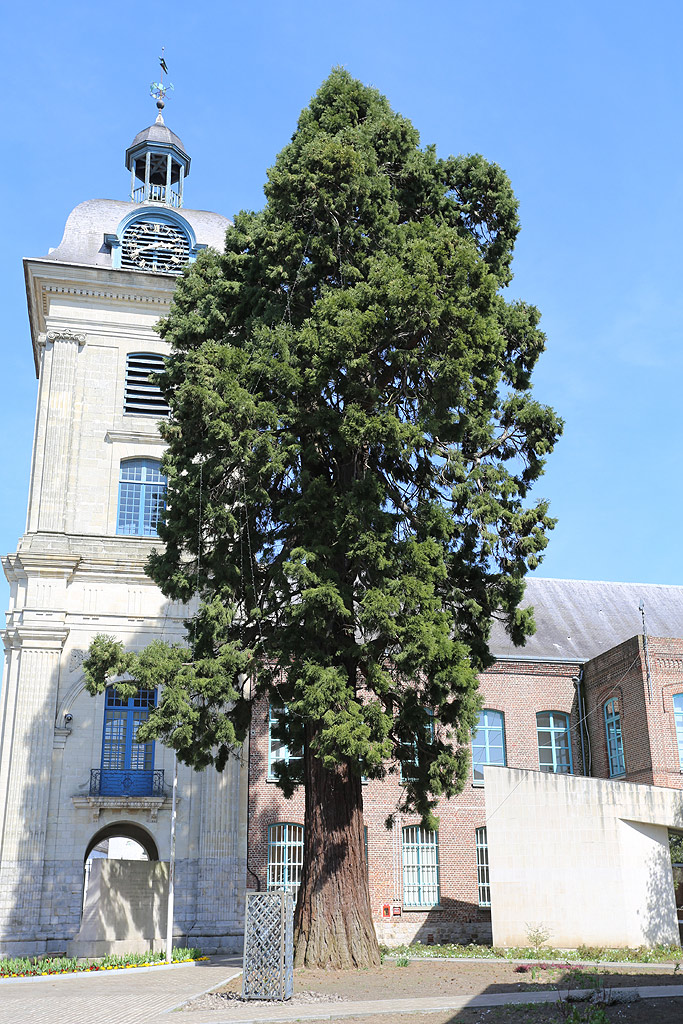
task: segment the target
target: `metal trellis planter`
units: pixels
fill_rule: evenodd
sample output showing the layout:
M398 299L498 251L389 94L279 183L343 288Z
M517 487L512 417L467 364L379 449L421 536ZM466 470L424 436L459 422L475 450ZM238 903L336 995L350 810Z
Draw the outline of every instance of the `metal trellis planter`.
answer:
M293 989L293 907L291 894L278 890L269 892L247 893L246 900L243 983L242 999L286 1000L291 998Z

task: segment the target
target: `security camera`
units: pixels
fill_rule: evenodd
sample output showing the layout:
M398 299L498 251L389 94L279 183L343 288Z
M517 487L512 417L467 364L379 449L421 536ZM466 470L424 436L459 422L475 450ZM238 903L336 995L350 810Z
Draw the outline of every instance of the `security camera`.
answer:
M70 723L73 719L73 715L70 713L65 713L64 718L65 723Z

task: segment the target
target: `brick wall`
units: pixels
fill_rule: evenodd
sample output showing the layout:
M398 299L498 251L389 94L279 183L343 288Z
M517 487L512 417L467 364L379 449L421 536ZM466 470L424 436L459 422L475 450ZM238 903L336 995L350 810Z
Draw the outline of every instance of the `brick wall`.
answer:
M440 907L431 910L406 910L402 904L401 829L420 822L417 816L401 816L390 831L384 826L388 815L395 813L403 791L396 771L380 781L371 781L363 785L364 817L367 829L369 876L371 903L380 940L392 944L417 938L425 942L490 940L490 910L479 907L475 847L475 829L486 824L483 787L473 785L470 775L461 794L454 799L442 801L436 811L440 819L439 840ZM569 714L574 772L582 773L575 686L572 681L578 670L576 664L538 664L500 661L482 676L480 683L484 707L504 712L507 762L510 767L539 769L535 713L542 711L557 711ZM248 852L248 887L266 887L268 826L278 822L304 823L304 796L300 788L289 801L268 777L268 706L264 700L255 707L251 729ZM383 918L383 906L390 906L390 918Z

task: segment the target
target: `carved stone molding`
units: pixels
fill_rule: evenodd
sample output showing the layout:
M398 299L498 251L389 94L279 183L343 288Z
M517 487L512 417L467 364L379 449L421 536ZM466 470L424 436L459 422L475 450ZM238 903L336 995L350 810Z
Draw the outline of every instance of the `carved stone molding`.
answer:
M115 796L99 797L75 795L71 797L74 807L81 809L87 809L91 812L92 820L97 822L103 810L109 810L134 812L139 811L147 812L148 820L156 823L159 810L171 807L171 800L168 796L160 797L133 797Z
M148 444L164 446L168 443L160 436L158 432L154 433L130 430L125 430L109 429L105 435L105 440L109 442L115 442L133 444Z
M72 649L69 660L68 669L70 673L74 671L80 667L85 659L87 651L80 649Z
M43 345L47 342L55 343L61 341L78 344L79 348L86 344L86 335L83 333L77 333L69 329L61 329L59 330L50 330L45 334L41 334L39 338L39 344Z

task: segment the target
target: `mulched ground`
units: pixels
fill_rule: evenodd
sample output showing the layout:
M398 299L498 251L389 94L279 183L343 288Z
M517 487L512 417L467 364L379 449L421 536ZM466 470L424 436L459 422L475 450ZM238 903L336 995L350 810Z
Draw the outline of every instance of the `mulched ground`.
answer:
M530 971L518 972L517 965L480 962L419 961L401 967L388 960L380 968L355 971L342 971L302 969L295 971L294 1002L300 1005L318 1004L333 1013L335 1001L454 996L465 997L489 993L513 992L518 994L546 989L582 989L596 987L605 990L643 985L683 985L682 974L661 965L617 970L590 966L577 971L576 966L550 965L545 969L530 963ZM527 1005L431 1012L427 1014L402 1014L396 1018L397 1024L483 1024L561 1024L567 1020L562 1008L548 1004ZM640 1000L609 1006L606 1012L611 1024L680 1024L683 1020L683 999ZM236 978L222 989L193 1001L184 1008L209 1010L238 1009L242 978ZM341 1024L387 1024L387 1015L339 1018ZM583 1012L589 1008L584 1004L577 1004Z

